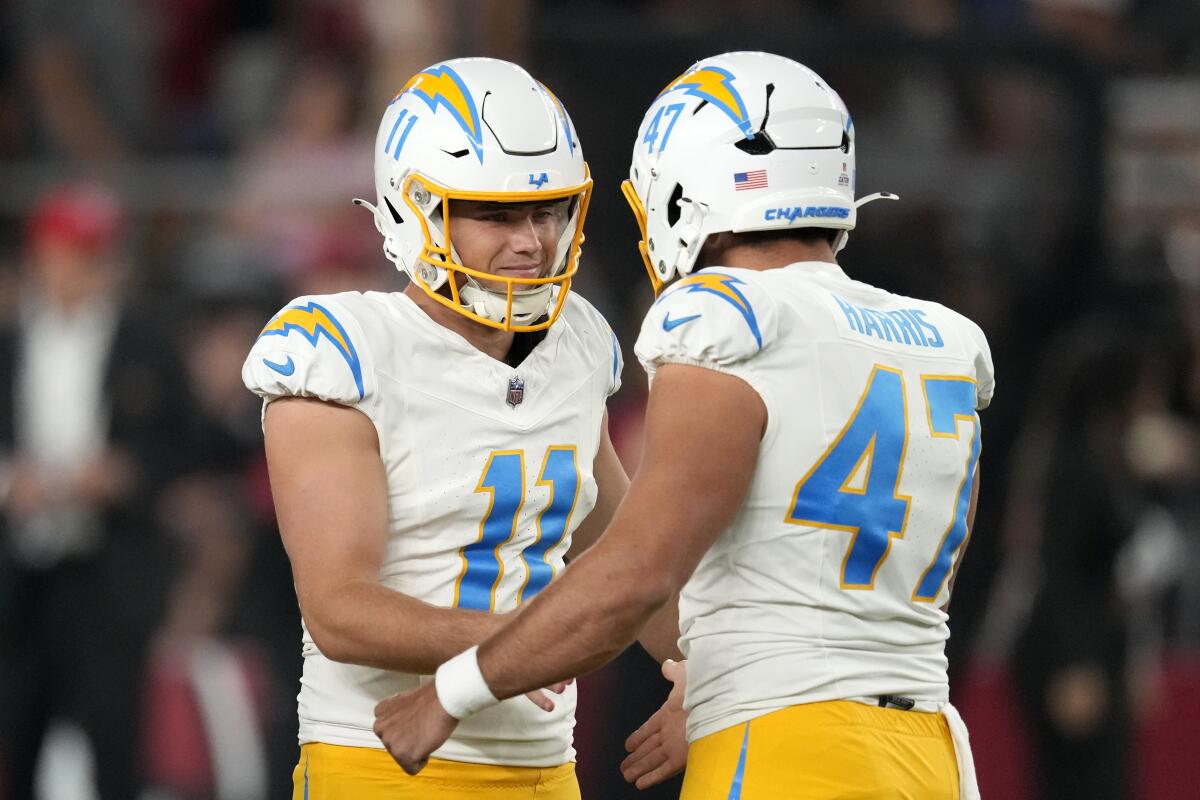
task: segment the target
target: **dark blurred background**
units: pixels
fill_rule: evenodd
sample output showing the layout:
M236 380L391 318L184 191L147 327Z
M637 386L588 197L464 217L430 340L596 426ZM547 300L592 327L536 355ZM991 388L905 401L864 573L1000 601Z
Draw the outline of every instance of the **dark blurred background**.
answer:
M984 418L981 509L955 594L950 648L952 696L969 724L985 798L1192 798L1200 715L1200 4L1193 0L614 0L587 3L540 0L0 0L0 792L0 800L26 797L170 800L289 798L301 633L288 565L276 532L261 449L258 401L240 385L239 366L263 322L288 298L303 293L403 287L354 196L372 198L372 137L383 107L412 72L443 58L483 54L516 60L553 89L572 113L596 182L578 290L606 312L626 347L625 387L610 403L614 438L629 469L638 462L645 383L630 348L651 291L635 248L637 231L618 191L641 114L658 91L696 59L732 49L769 49L812 66L838 89L855 117L860 191L893 190L903 201L866 208L840 262L853 278L949 304L979 322L991 341L1000 389ZM624 739L666 696L656 665L637 648L582 682L577 745L585 798L676 797L678 784L638 794L617 773Z

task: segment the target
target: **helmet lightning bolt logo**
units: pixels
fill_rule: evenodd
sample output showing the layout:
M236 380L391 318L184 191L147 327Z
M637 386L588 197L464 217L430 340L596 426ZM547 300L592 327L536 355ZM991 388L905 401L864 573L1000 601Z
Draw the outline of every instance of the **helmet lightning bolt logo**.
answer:
M274 336L286 337L296 331L315 348L321 337L326 338L346 361L352 373L361 400L365 395L360 359L345 329L326 308L312 301L305 305L290 306L279 313L264 327L259 337Z
M747 110L739 92L733 85L735 77L730 71L714 66L708 66L685 74L674 80L660 93L659 97L676 90L685 90L685 94L702 98L720 109L732 120L747 139L753 138Z
M459 74L448 66L443 65L430 68L413 76L395 97L393 102L410 91L425 102L432 112L436 113L439 105L444 106L466 134L480 162L483 163L482 132L479 114L468 87Z
M745 282L731 275L707 270L688 277L676 284L655 303L660 302L668 297L680 292L685 293L706 293L718 296L736 308L746 322L752 333L760 350L762 349L762 338L754 310L744 294L735 287Z

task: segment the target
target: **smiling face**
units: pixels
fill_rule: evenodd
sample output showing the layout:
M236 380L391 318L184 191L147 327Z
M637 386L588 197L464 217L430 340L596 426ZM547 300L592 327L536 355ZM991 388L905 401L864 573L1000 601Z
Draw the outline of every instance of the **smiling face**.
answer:
M454 246L463 265L477 271L509 278L537 278L549 275L557 256L557 245L568 221L571 199L518 203L454 200L450 203L451 230ZM504 292L508 288L504 282L479 281L488 290Z

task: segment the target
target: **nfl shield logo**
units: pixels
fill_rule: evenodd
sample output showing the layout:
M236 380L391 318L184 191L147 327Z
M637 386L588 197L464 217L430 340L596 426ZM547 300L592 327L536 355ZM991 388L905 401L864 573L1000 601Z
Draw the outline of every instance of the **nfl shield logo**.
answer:
M514 408L522 402L524 397L524 390L525 382L518 376L513 376L509 381L506 399L508 405Z

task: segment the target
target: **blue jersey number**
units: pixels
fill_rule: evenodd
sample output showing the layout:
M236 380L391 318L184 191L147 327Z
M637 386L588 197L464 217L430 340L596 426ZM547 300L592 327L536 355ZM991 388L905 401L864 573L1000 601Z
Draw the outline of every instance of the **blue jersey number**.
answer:
M841 588L872 588L876 572L887 554L893 536L902 536L911 499L898 493L908 435L905 397L902 373L877 366L871 374L867 387L848 423L823 456L797 485L788 522L849 532L852 539L841 569Z
M787 522L848 532L852 537L841 567L840 584L843 589L871 589L894 538L903 538L911 499L899 491L909 433L906 395L902 371L876 365L853 414L828 449L796 486ZM971 379L957 376L921 376L932 438L960 439L959 422L971 422L974 435L950 522L937 552L913 591L912 599L929 603L936 598L953 565L954 555L966 538L971 476L980 451L979 422L974 410L975 384Z
M652 153L658 136L660 124L666 117L670 118L658 148L660 153L665 149L674 127L684 108L684 104L677 103L660 107L656 113L643 137L642 142L648 145L648 153Z
M489 507L480 526L479 539L461 550L463 565L456 587L455 607L488 611L494 610L496 590L504 573L504 562L499 551L515 537L517 520L525 498L524 450L511 451L495 451L489 455L475 491L489 493ZM538 518L536 539L521 552L520 556L526 567L526 581L518 595L519 603L534 596L548 585L555 573L547 555L566 535L577 498L580 480L575 446L552 446L547 449L537 485L550 487L551 502Z
M972 438L963 478L955 497L952 521L943 535L941 544L934 558L924 572L913 593L913 599L922 602L933 602L939 593L952 567L955 553L964 542L968 534L967 518L970 504L971 480L980 454L981 442L979 419L975 411L976 386L974 381L962 377L925 375L922 379L931 437L960 440L959 425L964 422L972 425Z

